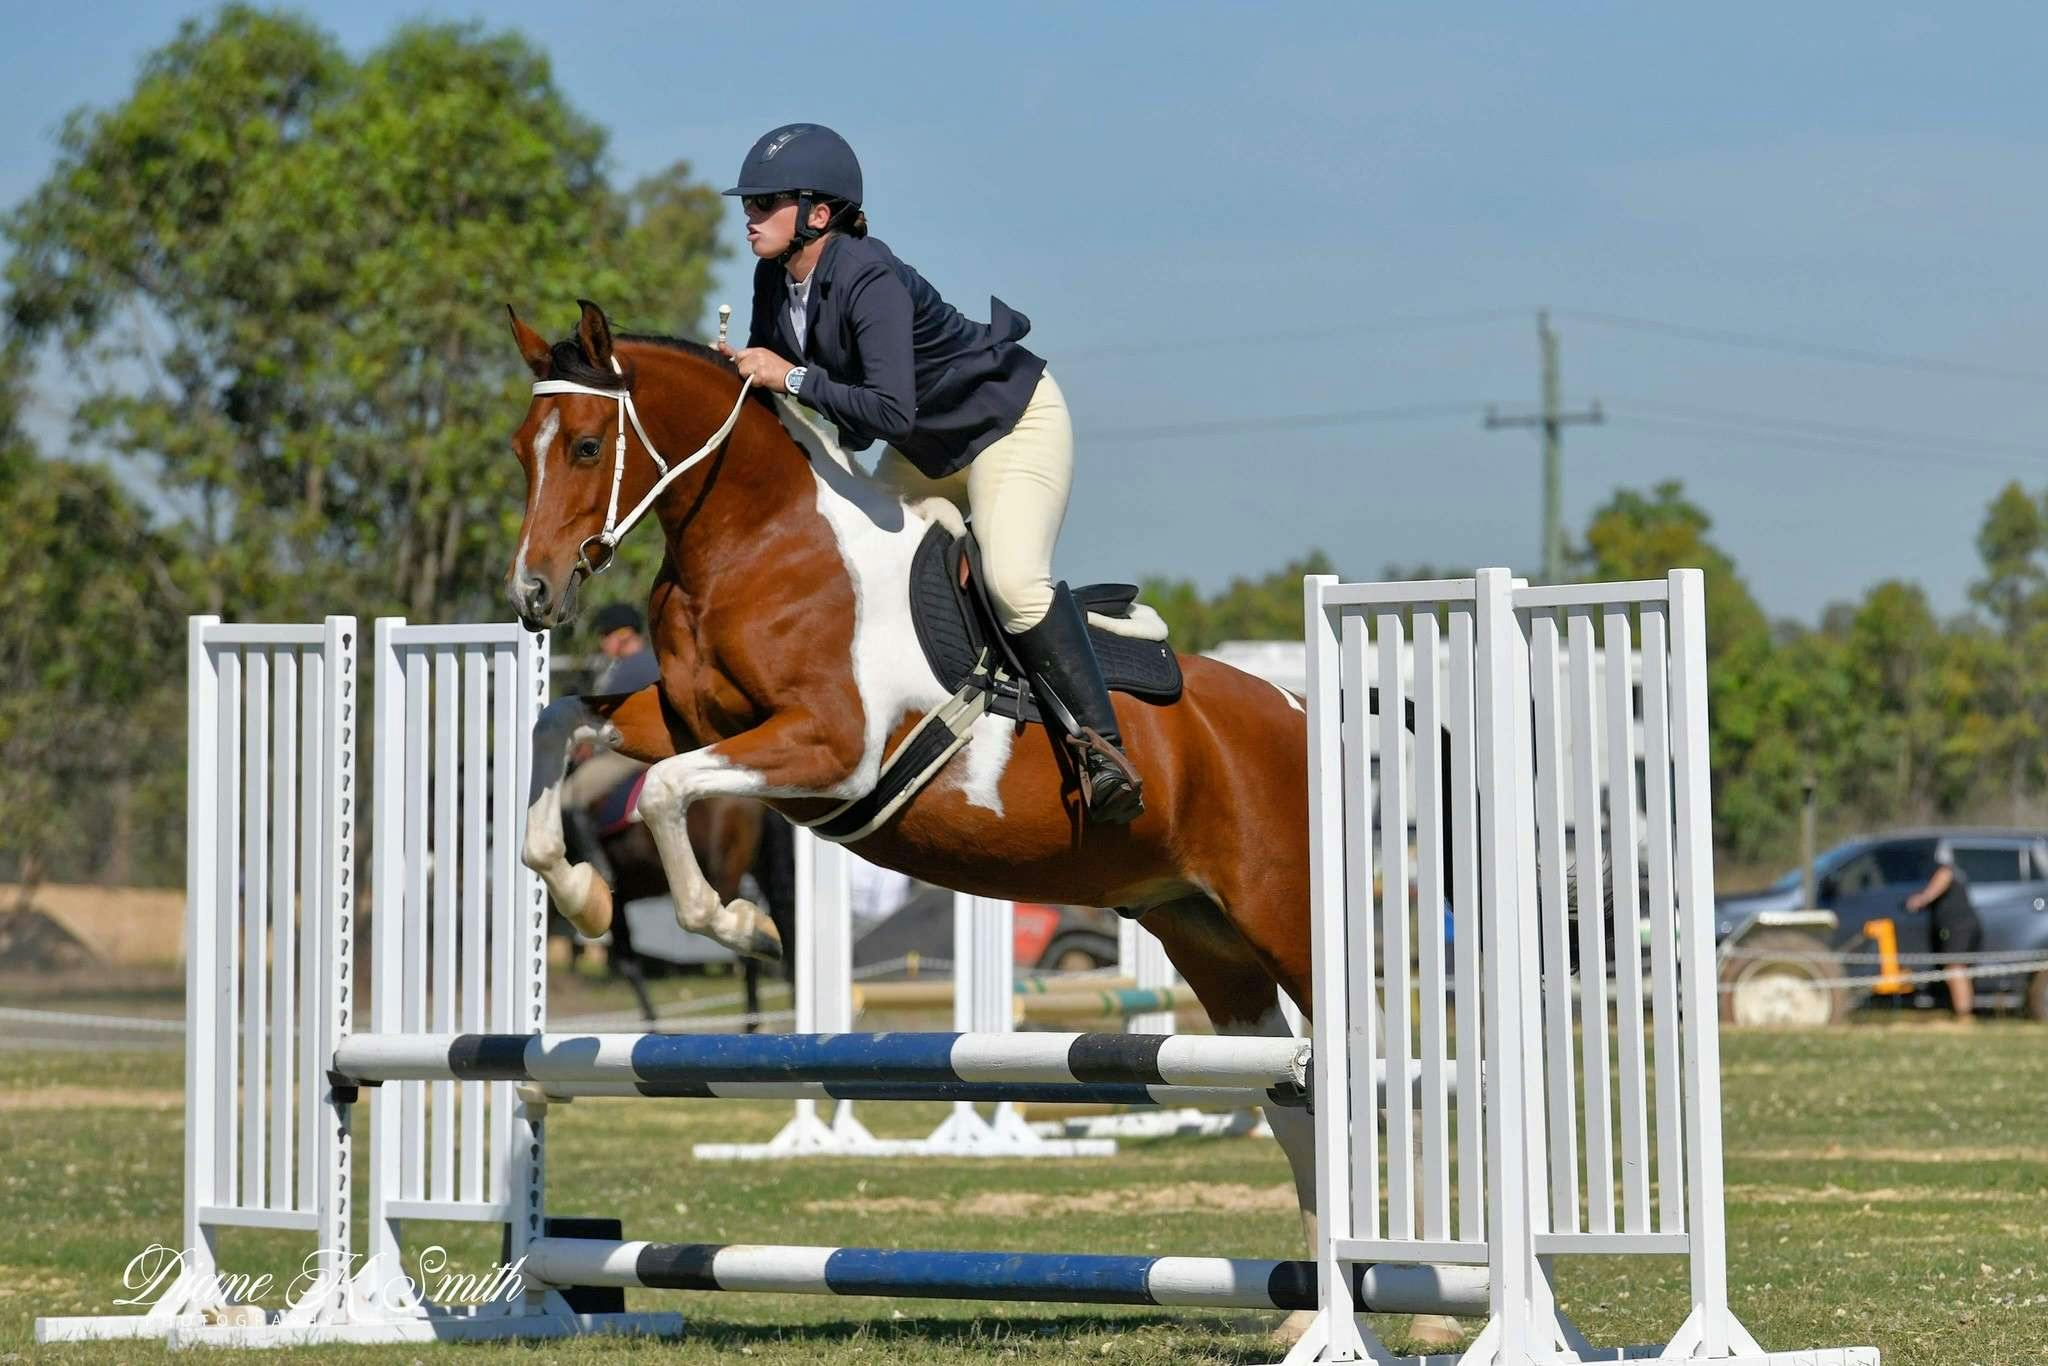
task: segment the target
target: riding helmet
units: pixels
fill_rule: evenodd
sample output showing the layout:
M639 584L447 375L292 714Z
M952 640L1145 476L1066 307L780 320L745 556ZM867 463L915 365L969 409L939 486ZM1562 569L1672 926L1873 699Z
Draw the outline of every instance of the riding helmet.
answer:
M808 191L820 197L859 205L864 198L861 168L851 146L838 133L823 125L811 123L789 123L768 131L754 144L743 161L737 184L722 193L729 196Z

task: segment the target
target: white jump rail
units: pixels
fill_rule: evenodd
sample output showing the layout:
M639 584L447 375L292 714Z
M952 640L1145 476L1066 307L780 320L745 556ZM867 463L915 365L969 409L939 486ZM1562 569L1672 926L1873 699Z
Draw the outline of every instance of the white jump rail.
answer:
M821 1109L824 1101L807 1096L798 1100L791 1120L766 1142L704 1142L692 1146L696 1159L714 1161L766 1161L812 1157L924 1157L1063 1158L1114 1155L1115 1143L1110 1139L1045 1137L1033 1131L1011 1102L997 1102L985 1116L974 1102L960 1101L926 1138L878 1139L859 1117L852 1098L833 1101L829 1120ZM852 940L847 851L800 827L796 831L794 984L795 1033L846 1033L853 1029ZM996 1034L1012 1029L1013 940L1011 903L957 894L954 899L954 1028L961 1033Z

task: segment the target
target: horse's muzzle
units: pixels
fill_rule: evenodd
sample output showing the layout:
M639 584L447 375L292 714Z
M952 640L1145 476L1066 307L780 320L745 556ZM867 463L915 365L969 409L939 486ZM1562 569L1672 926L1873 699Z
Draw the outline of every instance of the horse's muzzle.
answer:
M530 576L522 581L514 581L508 585L510 598L520 621L530 632L538 633L560 624L572 612L575 596L573 583L560 594L554 593L546 579L538 576Z

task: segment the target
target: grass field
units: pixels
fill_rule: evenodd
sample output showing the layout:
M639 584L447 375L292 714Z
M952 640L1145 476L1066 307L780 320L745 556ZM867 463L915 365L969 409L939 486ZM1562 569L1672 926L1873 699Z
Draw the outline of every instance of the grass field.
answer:
M1875 1343L1894 1366L2048 1360L2048 1032L2015 1022L1964 1030L1927 1020L1804 1034L1726 1033L1724 1040L1731 1274L1737 1311L1769 1348ZM629 1238L1299 1257L1299 1232L1282 1158L1271 1143L1233 1139L1132 1144L1117 1158L1040 1164L915 1160L716 1166L690 1160L694 1140L768 1137L788 1106L711 1102L580 1101L550 1118L550 1206L558 1212L624 1217ZM0 1052L0 1360L130 1362L160 1355L152 1344L33 1348L35 1315L113 1312L123 1264L152 1242L177 1238L183 1138L177 1055ZM1260 1362L1276 1356L1264 1336L1279 1316L1046 1306L628 1292L631 1307L679 1308L694 1324L682 1342L320 1350L319 1359L406 1362L428 1356L558 1361L797 1362ZM1558 1267L1564 1307L1597 1342L1661 1341L1683 1312L1682 1262L1633 1259L1567 1261ZM294 1267L304 1245L286 1235L226 1234L223 1263L247 1272ZM908 1135L931 1127L939 1107L867 1106L873 1128ZM487 1267L496 1245L455 1226L435 1230L456 1267ZM1404 1324L1389 1319L1383 1330L1398 1348Z

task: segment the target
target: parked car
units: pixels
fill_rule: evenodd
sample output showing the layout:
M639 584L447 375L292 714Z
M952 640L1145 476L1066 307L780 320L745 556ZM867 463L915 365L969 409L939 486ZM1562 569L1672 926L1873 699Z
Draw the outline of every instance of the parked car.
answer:
M1885 979L1884 951L1888 944L1909 971L1927 966L1911 958L1932 952L1932 915L1906 912L1903 902L1932 876L1934 848L1945 837L1951 844L1984 928L1984 952L2017 965L2048 958L2048 833L2018 829L1954 828L1898 831L1852 838L1816 858L1816 906L1802 905L1802 874L1795 868L1762 892L1724 897L1717 902L1717 937L1729 951L1723 973L1725 1016L1740 1022L1825 1022L1870 995L1893 996L1906 1004L1931 1005L1942 999L1933 984L1894 984ZM1990 1008L2023 1006L2034 1019L2048 1019L2048 971L2018 969L1977 979L1979 1005ZM1850 988L1824 988L1817 984L1841 978L1866 983Z
M1014 965L1020 970L1077 971L1114 966L1118 957L1118 922L1113 912L1087 907L1016 903L1013 918ZM856 938L852 950L856 969L901 959L912 953L950 961L953 941L953 893L918 883L918 889L900 909Z

